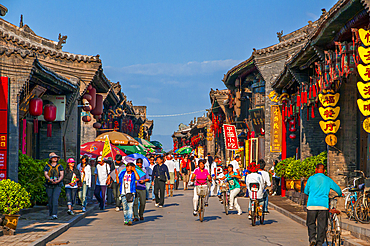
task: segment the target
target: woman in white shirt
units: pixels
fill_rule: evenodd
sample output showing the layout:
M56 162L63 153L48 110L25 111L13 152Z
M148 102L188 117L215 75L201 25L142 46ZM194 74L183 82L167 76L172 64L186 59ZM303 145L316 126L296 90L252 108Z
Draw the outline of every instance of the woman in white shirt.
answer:
M78 195L83 207L82 209L82 213L86 211L87 201L87 194L88 190L91 186L91 167L89 164L89 160L88 156L84 155L81 160L81 163L77 165L77 169L79 170L81 178L82 188L81 186L78 192Z

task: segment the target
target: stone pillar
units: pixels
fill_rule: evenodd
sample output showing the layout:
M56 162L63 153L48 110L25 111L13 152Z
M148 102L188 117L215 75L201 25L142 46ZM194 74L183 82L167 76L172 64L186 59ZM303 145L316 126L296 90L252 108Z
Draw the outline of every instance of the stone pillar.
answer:
M64 132L63 133L65 137L66 151L66 158L73 158L77 161L79 158L79 147L80 145L78 139L78 132L81 130L77 127L79 126L80 117L78 113L79 112L78 105L78 101L77 101L72 105L71 106L72 108L71 113L68 117L65 122L63 122L64 126L63 128Z

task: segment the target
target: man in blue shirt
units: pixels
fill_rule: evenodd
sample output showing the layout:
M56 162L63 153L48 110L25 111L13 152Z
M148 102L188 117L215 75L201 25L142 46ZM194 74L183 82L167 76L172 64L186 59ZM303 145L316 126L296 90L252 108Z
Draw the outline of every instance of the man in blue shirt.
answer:
M329 209L329 194L331 189L334 190L340 197L342 194L341 189L332 179L328 177L324 174L325 170L324 165L320 163L316 167L316 174L310 177L307 182L304 192L308 195L307 208L307 217L306 224L308 228L309 241L311 246L322 246L324 241L328 223ZM315 224L317 219L317 225Z

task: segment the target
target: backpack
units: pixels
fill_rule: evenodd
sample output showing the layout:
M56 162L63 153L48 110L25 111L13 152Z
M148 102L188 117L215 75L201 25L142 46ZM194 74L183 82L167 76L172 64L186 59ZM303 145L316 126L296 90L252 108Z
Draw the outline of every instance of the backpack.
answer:
M59 178L60 175L59 170L59 166L62 164L58 164L54 167L48 163L47 162L47 166L50 168L48 172L48 176L52 179L53 177L55 178ZM50 183L49 179L48 181L47 179L47 183Z

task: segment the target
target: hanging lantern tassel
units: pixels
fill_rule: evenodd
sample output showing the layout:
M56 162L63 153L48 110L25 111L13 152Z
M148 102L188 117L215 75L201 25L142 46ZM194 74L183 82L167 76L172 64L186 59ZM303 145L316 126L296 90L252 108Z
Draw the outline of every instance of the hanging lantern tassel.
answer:
M311 118L314 119L315 118L314 111L314 106L312 106L311 109Z
M47 125L47 137L52 137L52 125L53 124L49 123Z
M297 107L299 108L301 106L300 93L298 90L297 97L296 96L297 100Z
M306 86L305 85L304 98L304 103L307 104L308 102L308 95Z
M307 107L307 121L309 121L309 107Z
M312 99L312 85L310 82L309 89L309 99Z
M34 127L34 133L36 133L37 135L38 131L38 127L39 129L38 124L38 119L36 118L35 117L33 122L35 123L33 123Z

